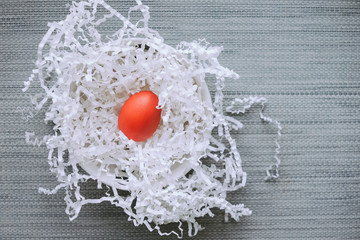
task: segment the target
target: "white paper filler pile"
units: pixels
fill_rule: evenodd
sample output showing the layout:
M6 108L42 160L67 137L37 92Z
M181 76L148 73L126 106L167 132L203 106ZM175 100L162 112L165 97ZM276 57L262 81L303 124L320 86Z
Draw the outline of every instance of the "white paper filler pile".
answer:
M243 127L241 122L223 114L223 86L226 78L238 78L237 74L219 64L217 59L222 47L210 47L206 41L182 42L175 49L165 44L163 38L155 31L148 27L149 13L148 7L137 1L137 5L129 9L129 17L124 17L102 0L72 2L69 14L64 21L49 23L49 29L39 45L36 68L25 85L24 92L33 84L40 84L45 93L32 99L37 112L49 101L50 105L46 113L46 122L54 122L53 135L45 136L40 142L33 132L26 132L26 141L35 145L45 144L49 150L48 161L59 182L54 190L38 189L42 193L53 194L60 189L66 189L66 211L71 220L77 217L83 204L107 201L123 209L135 226L145 224L150 231L157 230L160 235L176 234L180 239L183 235L182 223L188 223L188 235L192 236L202 229L195 219L207 215L213 216L212 208L219 208L236 220L243 215L250 215L251 211L242 204L231 204L226 199L227 191L233 191L245 186L247 174L242 170L240 155L229 130ZM148 88L158 95L162 113L160 125L153 136L144 142L136 142L129 140L118 130L117 121L119 110L129 95ZM82 195L80 184L90 179L97 180L100 188L106 184L110 191L99 199L87 199ZM243 113L254 104L261 104L263 108L267 99L255 97L236 99L225 110L232 113ZM275 155L276 163L267 170L267 179L278 178L277 168L280 162L278 155L280 148L278 141L281 128L278 122L263 116L260 110L260 118L278 127L277 146ZM120 29L113 34L104 36L99 30L104 22L115 18L119 20ZM212 103L205 81L205 75L214 75L216 79L216 91ZM168 233L160 231L160 225L178 221L178 228ZM130 15L136 11L141 12L142 18L136 23L130 22ZM119 194L118 190L127 191L126 195ZM108 12L101 14L100 8Z

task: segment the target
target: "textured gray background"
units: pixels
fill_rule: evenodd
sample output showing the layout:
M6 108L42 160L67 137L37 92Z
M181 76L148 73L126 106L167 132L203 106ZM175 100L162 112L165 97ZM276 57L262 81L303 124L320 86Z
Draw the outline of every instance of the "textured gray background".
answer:
M238 81L228 81L225 89L226 103L236 96L260 95L269 98L266 114L280 121L283 125L281 178L277 182L263 183L266 167L272 160L275 129L259 121L256 107L247 115L241 118L246 125L236 136L246 170L249 176L246 188L230 194L228 199L234 203L241 202L253 210L253 215L236 222L223 223L223 214L218 210L215 218L208 217L198 220L206 229L198 234L197 239L360 239L360 161L359 157L360 129L359 95L360 83L360 2L353 0L323 1L267 0L167 1L154 0L143 2L150 6L151 16L150 26L159 31L169 45L174 46L182 40L205 38L214 45L224 45L224 51L220 58L221 63L239 73L241 77ZM157 233L149 233L144 226L134 227L122 210L106 203L84 207L78 219L70 223L64 211L63 190L52 196L37 194L38 187L53 187L57 182L48 169L46 148L38 149L24 144L24 131L34 128L37 134L49 133L49 127L43 124L41 113L27 123L22 120L16 110L18 106L29 106L28 98L21 92L22 82L27 79L32 70L38 44L47 29L46 22L64 19L69 9L64 5L69 1L0 0L0 169L1 173L0 190L0 239L22 238L123 239L159 239ZM124 14L134 1L107 1ZM89 196L99 195L95 185L86 186ZM110 25L105 31L117 30L117 25ZM30 93L40 92L38 88L30 88ZM209 79L210 89L214 89L213 82Z

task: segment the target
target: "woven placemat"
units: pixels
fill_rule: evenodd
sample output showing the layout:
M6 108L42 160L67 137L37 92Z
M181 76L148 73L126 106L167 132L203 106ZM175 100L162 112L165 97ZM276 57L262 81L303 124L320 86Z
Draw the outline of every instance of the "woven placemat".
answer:
M159 32L168 44L174 46L182 40L190 41L204 38L213 45L223 45L224 51L220 57L221 64L236 71L240 76L238 80L228 81L225 90L225 106L234 98L255 95L267 97L268 101L265 113L281 122L283 127L280 178L273 182L263 182L266 167L273 162L275 128L259 120L256 106L247 114L238 118L246 125L235 135L244 164L244 170L249 174L246 188L229 194L228 199L233 203L243 203L254 211L252 216L242 218L240 222L231 221L225 224L223 212L214 209L216 216L199 219L199 223L206 228L197 235L197 239L360 239L360 163L359 159L360 131L359 93L360 85L360 7L359 1L313 0L306 1L290 0L216 0L212 1L174 0L143 0L149 6L151 14L150 26ZM38 187L52 188L58 183L48 169L46 149L26 145L24 132L32 128L39 135L51 132L51 126L43 124L44 114L40 113L26 123L17 109L30 106L28 97L21 90L33 68L38 44L47 30L47 22L63 20L68 12L67 1L35 0L31 1L11 0L0 0L0 7L0 172L0 239L52 239L160 239L156 232L150 233L144 226L134 227L122 210L107 203L85 206L76 220L70 222L65 212L64 192L49 196L38 194ZM124 14L136 1L115 1L106 1ZM89 183L85 188L90 197L100 195L95 184ZM106 31L115 31L119 26L109 25ZM208 84L213 94L215 87L210 78ZM31 87L28 93L38 93L40 89ZM162 239L175 239L174 235Z

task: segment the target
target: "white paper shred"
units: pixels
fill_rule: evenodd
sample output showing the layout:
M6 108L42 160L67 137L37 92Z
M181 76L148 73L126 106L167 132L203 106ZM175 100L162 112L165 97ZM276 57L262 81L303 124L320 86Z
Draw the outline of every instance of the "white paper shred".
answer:
M226 200L227 191L233 191L245 186L246 175L241 166L241 159L234 140L230 134L231 128L238 129L243 126L240 120L224 115L222 91L226 78L238 79L236 73L220 65L217 59L223 48L211 46L204 40L180 43L175 49L165 44L163 38L155 31L148 27L149 9L138 0L137 5L131 8L127 17L123 16L102 0L72 2L69 14L64 21L49 23L49 29L39 45L36 66L25 85L24 92L33 84L39 84L45 92L30 97L36 113L49 101L50 106L46 111L45 120L54 124L52 135L36 138L33 132L26 132L26 142L35 146L45 144L49 150L48 162L59 183L53 190L39 189L44 194L54 194L61 189L65 189L66 212L72 221L78 216L82 205L107 201L123 209L135 226L143 224L151 231L156 230L162 235L174 234L180 239L183 235L182 223L187 223L188 235L193 236L203 229L195 220L206 215L213 216L211 209L215 207L224 210L226 222L230 217L237 221L242 216L250 215L251 211L242 204L232 204ZM153 136L144 142L135 142L126 138L117 127L118 113L128 96L142 90L150 90L159 96L159 106L162 110L162 117L159 127ZM267 99L255 97L236 99L225 111L237 114L243 113L254 104L261 104L260 119L277 125L278 133L275 154L276 163L267 170L267 180L278 178L281 127L279 122L263 115L262 110ZM99 189L104 176L113 180L104 196L98 199L86 199L81 192L80 184L90 179L97 180ZM216 75L216 89L213 104L204 100L204 90L201 84L205 82L205 74ZM117 18L123 27L113 34L104 36L98 31L103 23L112 18ZM172 166L187 163L192 171L179 177L172 176ZM178 228L166 234L160 230L161 224L179 222ZM91 163L98 167L96 174L87 174L79 169ZM131 12L140 11L143 17L136 23L130 21ZM18 108L27 122L34 114L26 108ZM118 188L127 191L128 195L118 195ZM100 7L108 11L103 15L98 11Z

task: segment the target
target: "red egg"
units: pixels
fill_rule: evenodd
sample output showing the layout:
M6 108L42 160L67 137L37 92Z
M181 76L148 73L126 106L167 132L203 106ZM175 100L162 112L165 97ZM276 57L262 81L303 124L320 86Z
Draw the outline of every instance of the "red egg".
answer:
M137 142L143 141L149 138L153 135L157 128L160 122L161 116L161 109L157 109L156 107L159 101L157 95L150 91L141 91L131 96L124 104L120 111L118 119L118 127L128 138L133 140Z

